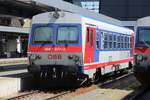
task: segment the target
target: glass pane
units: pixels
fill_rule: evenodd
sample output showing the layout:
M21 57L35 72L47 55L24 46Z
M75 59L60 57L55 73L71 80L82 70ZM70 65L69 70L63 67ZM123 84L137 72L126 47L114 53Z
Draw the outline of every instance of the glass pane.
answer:
M139 41L142 42L143 41L150 42L150 29L141 29L139 32Z
M116 41L116 35L114 35L114 41Z
M96 48L99 48L99 41L96 41Z
M92 48L93 44L93 31L91 31L90 34L90 45Z
M109 42L109 47L112 48L112 42Z
M78 43L78 28L76 27L64 26L66 27L59 27L58 29L57 42L58 43Z
M116 48L116 42L114 42L114 48Z
M108 34L106 33L104 33L104 48L107 48L108 46Z
M112 35L110 33L109 38L109 40L112 41Z
M118 48L120 48L120 43L118 43Z
M104 48L107 48L107 41L105 41L104 44Z
M104 39L105 41L108 40L108 36L106 32L104 35Z
M51 27L39 27L35 29L34 34L34 39L33 43L51 43L52 42L52 38L53 30Z
M118 36L118 42L120 42L120 36Z

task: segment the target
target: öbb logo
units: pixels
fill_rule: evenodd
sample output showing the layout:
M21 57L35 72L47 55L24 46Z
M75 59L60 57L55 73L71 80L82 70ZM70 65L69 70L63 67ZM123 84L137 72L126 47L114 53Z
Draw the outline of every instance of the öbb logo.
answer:
M62 59L62 55L58 54L49 54L48 57L48 59Z

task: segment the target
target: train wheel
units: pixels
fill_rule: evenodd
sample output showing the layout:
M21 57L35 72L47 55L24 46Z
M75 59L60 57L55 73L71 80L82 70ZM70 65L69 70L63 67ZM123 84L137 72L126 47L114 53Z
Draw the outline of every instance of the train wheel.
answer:
M35 79L39 79L40 77L41 76L37 73L34 73L33 76Z
M96 84L100 81L100 76L99 75L95 73L93 76L93 83Z
M128 65L129 66L128 68L130 71L130 68L132 72L133 70L133 65L130 61Z
M96 73L94 73L93 78L94 79L92 79L94 84L96 84L100 81L101 75L101 69L99 67L97 70L96 68Z

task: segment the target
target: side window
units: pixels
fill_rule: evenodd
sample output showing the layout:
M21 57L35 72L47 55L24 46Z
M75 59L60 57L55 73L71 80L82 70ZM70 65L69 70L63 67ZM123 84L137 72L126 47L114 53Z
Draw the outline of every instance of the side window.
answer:
M130 38L130 48L132 48L132 35Z
M130 48L130 44L129 37L127 37L127 40L128 46L126 47Z
M100 33L101 37L100 35L101 45L101 49L104 49L104 32L102 32Z
M108 48L108 33L105 32L104 35L104 49Z
M109 48L112 49L112 34L109 34Z
M90 38L89 33L90 31L88 27L87 29L87 33L86 42L89 42L89 36Z
M93 47L94 42L93 44L93 38L94 30L91 29L93 28L87 27L87 33L86 42L90 44L90 47Z
M125 48L127 48L127 36L125 36Z
M93 31L91 29L90 34L90 47L93 47Z
M125 44L125 38L126 38L124 34L124 38L123 36L124 40L123 38L124 42L123 44L125 49L126 42Z
M113 39L114 43L113 44L113 48L116 48L116 35L113 35Z
M100 47L99 42L100 38L99 35L99 31L97 29L96 34L96 48L99 48Z
M124 46L124 36L122 34L121 39L121 47L123 50Z
M117 39L118 44L118 48L120 48L120 34L118 34Z

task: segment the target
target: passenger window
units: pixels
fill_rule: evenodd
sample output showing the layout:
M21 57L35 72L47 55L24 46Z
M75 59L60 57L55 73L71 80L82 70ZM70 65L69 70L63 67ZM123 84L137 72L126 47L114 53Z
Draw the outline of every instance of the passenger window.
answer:
M99 35L99 31L97 29L96 36L96 48L99 48L99 37L100 39Z
M113 38L114 41L113 48L116 48L116 35L114 35Z
M109 47L111 50L112 46L112 34L110 34L109 37Z
M130 37L130 48L132 48L132 37Z
M125 48L127 48L127 36L125 36Z
M118 48L120 48L120 35L118 35L117 40L118 44Z
M101 32L100 41L101 39L101 49L104 49L104 34L105 33Z
M124 46L124 36L121 36L121 47L123 50Z
M130 48L130 44L129 37L127 37L128 48Z
M106 33L104 33L104 49L108 48L108 34Z
M125 43L126 45L125 40L125 35L123 38L124 43L123 41L123 45L125 49Z

